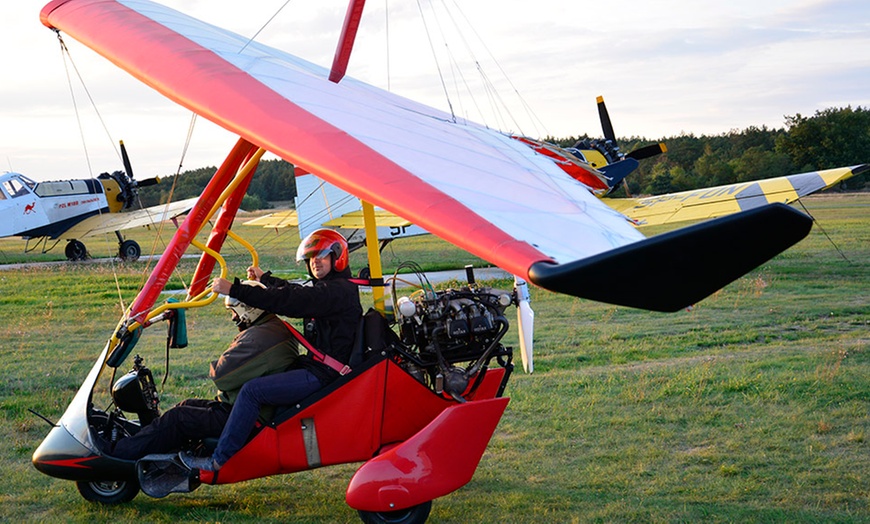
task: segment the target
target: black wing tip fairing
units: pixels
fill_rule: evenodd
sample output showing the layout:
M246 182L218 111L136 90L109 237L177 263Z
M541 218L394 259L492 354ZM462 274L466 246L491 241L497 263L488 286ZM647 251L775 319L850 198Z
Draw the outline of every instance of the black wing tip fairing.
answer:
M566 264L539 262L531 266L529 274L532 283L553 291L607 303L663 312L673 312L692 305L765 262L804 238L812 228L812 218L783 204L777 203L720 218L649 238L593 257ZM615 274L643 274L643 281L601 277Z

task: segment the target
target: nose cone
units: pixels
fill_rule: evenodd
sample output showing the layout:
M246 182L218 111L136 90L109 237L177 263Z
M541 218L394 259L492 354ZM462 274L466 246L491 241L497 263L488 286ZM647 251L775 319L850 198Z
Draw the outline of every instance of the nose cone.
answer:
M57 478L78 481L96 481L129 480L136 478L135 461L123 460L103 455L96 447L84 445L68 431L65 426L60 425L53 428L34 453L32 457L32 463L36 469L45 474Z
M101 457L86 447L77 440L62 426L55 426L35 451L32 457L32 463L37 470L52 477L74 480L81 480L86 477L88 472L92 472L94 460Z

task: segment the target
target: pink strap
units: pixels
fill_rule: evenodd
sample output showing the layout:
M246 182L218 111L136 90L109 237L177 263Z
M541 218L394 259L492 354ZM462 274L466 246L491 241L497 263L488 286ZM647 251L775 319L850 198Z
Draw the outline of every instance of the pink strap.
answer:
M343 376L351 372L353 370L349 366L342 363L330 356L321 352L313 347L310 343L297 329L287 322L282 319L282 321L294 336L308 351L316 361L323 363Z

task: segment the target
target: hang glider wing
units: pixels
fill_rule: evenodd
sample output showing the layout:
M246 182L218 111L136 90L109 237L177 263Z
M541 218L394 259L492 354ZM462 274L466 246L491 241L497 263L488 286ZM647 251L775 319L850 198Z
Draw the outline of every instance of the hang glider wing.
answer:
M650 246L626 218L598 200L586 185L568 175L553 158L508 135L346 77L339 84L328 81L329 70L145 0L56 0L42 8L42 23L76 38L146 84L185 107L353 195L390 212L522 278L556 291L583 295L584 290L572 283L605 276L581 262L629 245ZM677 249L668 249L668 241L657 241L658 249L644 252L660 258L661 274L649 276L670 284L668 301L659 303L653 292L638 288L632 295L594 296L599 300L652 309L672 308L674 302L685 306L703 297L669 261L692 254L677 234L669 239ZM776 207L770 212L782 218L774 227L745 220L739 225L757 230L746 249L732 249L702 271L718 284L722 280L713 275L758 262L754 242L785 249L794 241L789 231L809 232L810 219L790 209ZM709 225L704 235L727 235L735 226Z
M73 239L79 239L92 236L153 225L188 212L196 202L197 197L164 205L154 206L136 211L117 213L105 213L89 217L56 236L60 238Z
M851 177L862 173L870 169L869 165L859 165L846 168L840 168L792 175L731 185L707 188L677 193L640 198L622 199L608 198L604 200L609 206L624 214L641 226L667 224L685 221L702 220L728 215L773 203L790 204L805 196L831 187Z

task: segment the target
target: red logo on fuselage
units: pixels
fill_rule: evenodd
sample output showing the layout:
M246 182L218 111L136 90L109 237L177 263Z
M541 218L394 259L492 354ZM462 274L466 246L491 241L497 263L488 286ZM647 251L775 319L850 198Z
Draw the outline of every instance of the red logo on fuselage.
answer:
M24 214L34 213L35 211L35 201L31 203L26 205L24 209Z

